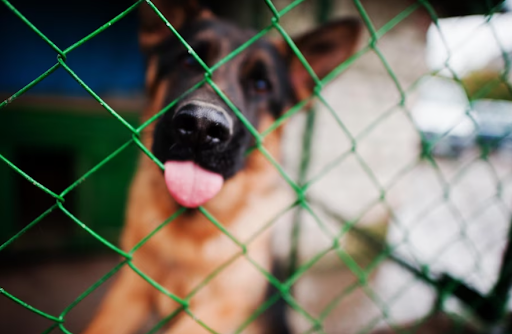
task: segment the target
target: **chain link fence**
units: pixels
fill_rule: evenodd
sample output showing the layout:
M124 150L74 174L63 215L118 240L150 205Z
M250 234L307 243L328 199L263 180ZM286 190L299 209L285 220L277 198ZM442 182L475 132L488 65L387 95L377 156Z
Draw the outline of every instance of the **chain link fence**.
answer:
M384 324L398 333L431 333L420 331L440 311L458 323L445 331L452 333L470 333L463 324L467 321L477 322L484 333L511 333L512 329L508 316L508 300L512 279L512 250L509 246L512 230L503 231L494 242L502 246L503 258L496 260L498 271L487 290L478 289L463 276L457 276L433 264L454 244L460 241L467 243L478 271L478 261L485 251L473 245L466 232L489 206L499 206L502 214L509 221L512 203L505 192L511 177L510 169L498 170L493 159L496 147L510 139L511 126L490 141L479 134L483 124L470 107L448 127L434 137L421 129L408 104L408 97L423 81L422 77L408 87L403 86L379 46L379 41L405 19L417 11L426 11L442 39L443 35L436 9L426 0L417 0L379 28L375 27L364 5L358 0L352 2L369 33L369 39L362 48L323 79L319 79L281 23L281 19L305 0L292 1L279 9L269 0L263 1L272 15L271 23L228 56L209 68L150 0L139 0L95 31L63 50L49 39L7 0L2 0L2 5L13 13L56 52L57 60L48 70L0 104L0 111L61 67L77 82L113 117L131 132L131 138L63 191L57 194L27 174L0 153L1 160L35 187L55 199L55 203L29 224L0 245L0 253L54 210L60 210L77 225L123 259L120 263L78 297L59 314L49 314L24 302L0 286L0 294L53 323L44 333L49 333L57 329L65 333L71 333L66 327L66 317L77 305L123 267L128 266L156 289L181 305L179 310L160 320L148 333L156 333L182 311L195 318L188 301L209 281L221 272L224 266L215 271L188 296L181 298L170 292L132 263L133 254L161 229L186 211L181 208L130 250L124 251L90 228L87 221L81 221L66 206L66 196L80 184L130 146L135 145L163 170L163 165L140 140L140 133L170 109L184 96L202 85L209 85L232 110L255 138L256 147L273 165L295 193L296 199L292 206L283 209L279 216L293 211L295 223L291 229L290 248L284 263L288 277L282 281L260 267L247 253L248 244L238 240L213 216L203 207L198 210L240 247L239 253L224 265L245 256L278 291L235 331L239 334L282 296L291 311L301 317L307 328L303 333L326 333L325 320L354 290L361 289L377 310L377 314L357 329L357 333L372 333L378 325ZM149 5L204 69L204 79L147 121L137 126L131 125L90 88L66 62L74 51L142 5ZM277 33L285 40L309 73L315 84L313 94L287 111L263 134L257 131L212 79L212 73L241 53L254 42L270 33ZM398 99L392 109L383 113L357 134L351 132L345 123L343 116L324 95L324 88L369 52L377 57L398 92ZM417 224L442 205L458 223L457 232L431 257L431 261L399 251L404 244L414 247L413 226L404 224L403 216L389 200L388 193L418 167L433 170L434 182L440 185L442 194L413 213ZM421 155L398 169L385 184L380 180L359 150L359 143L387 119L400 112L415 130L422 143ZM341 217L339 213L309 194L309 190L329 173L349 158L354 159L369 179L378 196L351 218ZM294 285L327 254L334 255L356 279L328 301L322 309L312 312L295 296ZM313 100L316 106L305 115L300 163L296 175L292 176L267 150L263 144L266 136L307 106ZM416 320L413 327L401 328L390 314L390 306L408 286L420 280L435 291L436 299L426 317ZM499 86L504 95L512 96L510 77L510 57L498 34L494 33L497 45L501 48L502 62L498 75L480 85L460 77L448 61L437 71L425 74L434 78L448 72L447 77L461 87L471 87L467 92L470 102L486 97ZM318 129L317 108L326 111L351 144L346 150L312 173L310 168L315 148L313 144ZM472 209L471 213L461 212L451 193L452 188L476 166L484 164L491 172L491 195ZM445 162L436 155L451 137L459 123L469 121L474 127L470 133L483 147L454 171L447 173ZM411 274L410 278L392 298L383 300L370 283L379 266L389 261ZM328 242L326 247L304 261L299 260L302 221L306 217L312 219ZM361 227L358 223L375 206L383 207L387 213L388 225L401 233L399 242L385 242L385 232ZM505 4L481 0L486 13L484 25L493 29L494 18ZM348 250L343 240L348 236L368 250L364 256ZM455 299L465 312L455 312L449 305ZM322 21L328 17L327 2L321 1L324 6L320 15ZM216 331L197 318L198 323L211 333ZM338 222L334 230L325 220ZM443 228L443 220L434 227ZM264 226L270 228L272 221Z

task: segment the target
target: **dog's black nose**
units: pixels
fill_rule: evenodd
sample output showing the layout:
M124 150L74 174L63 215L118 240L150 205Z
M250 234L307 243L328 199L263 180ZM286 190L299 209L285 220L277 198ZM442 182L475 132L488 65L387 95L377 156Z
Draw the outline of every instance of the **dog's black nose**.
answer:
M225 143L230 139L232 131L230 124L225 113L208 107L191 104L188 104L178 110L173 118L173 127L177 136L179 141L194 148L209 147L213 147Z

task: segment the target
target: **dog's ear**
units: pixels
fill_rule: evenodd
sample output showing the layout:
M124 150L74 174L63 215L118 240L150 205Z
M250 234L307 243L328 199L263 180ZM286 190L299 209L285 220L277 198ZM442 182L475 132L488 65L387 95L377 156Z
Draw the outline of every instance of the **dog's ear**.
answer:
M147 3L142 3L139 8L139 18L140 22L139 31L139 43L141 48L144 53L148 53L151 49L159 44L167 37L171 35L172 31ZM201 7L198 0L153 0L151 1L175 29L179 30L184 23L191 21L203 15L209 15L210 12Z
M362 23L357 18L344 18L329 23L293 39L294 42L320 80L328 74L336 67L352 55L357 47L362 28ZM303 99L310 95L314 87L314 81L302 63L287 43L283 40L278 42L277 47L284 53L288 63L291 80L292 85L299 100Z

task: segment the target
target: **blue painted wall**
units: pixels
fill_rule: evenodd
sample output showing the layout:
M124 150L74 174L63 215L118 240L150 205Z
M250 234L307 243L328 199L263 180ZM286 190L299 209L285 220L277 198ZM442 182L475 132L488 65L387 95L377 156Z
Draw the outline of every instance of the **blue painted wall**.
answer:
M142 93L144 63L137 44L137 13L134 11L105 31L68 54L68 65L96 92L101 96L128 96ZM128 1L100 0L34 0L11 0L11 3L61 49L66 48L90 33L130 6L134 2ZM0 3L0 92L11 94L19 90L56 63L56 54L45 42L2 3ZM81 87L62 68L58 70L34 87L29 93L60 95L83 96L88 93Z

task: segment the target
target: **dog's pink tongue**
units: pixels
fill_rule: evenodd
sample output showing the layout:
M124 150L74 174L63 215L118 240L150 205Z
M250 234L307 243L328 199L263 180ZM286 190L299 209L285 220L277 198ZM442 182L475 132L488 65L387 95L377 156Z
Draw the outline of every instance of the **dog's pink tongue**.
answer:
M194 208L204 204L216 195L220 190L223 184L223 177L219 174L205 170L193 162L189 161L169 161L165 163L165 182L170 193L178 203L185 207Z

